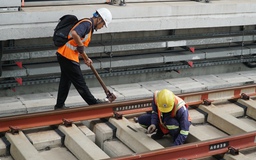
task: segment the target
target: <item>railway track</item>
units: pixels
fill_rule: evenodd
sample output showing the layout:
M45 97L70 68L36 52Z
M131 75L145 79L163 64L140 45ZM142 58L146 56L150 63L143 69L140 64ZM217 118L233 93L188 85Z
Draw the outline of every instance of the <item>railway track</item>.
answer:
M68 160L84 159L170 159L255 159L256 155L256 103L255 99L256 91L256 85L248 85L244 86L192 93L179 95L190 105L189 111L192 118L192 124L190 128L190 134L185 145L170 147L170 141L171 137L167 136L160 140L154 141L139 124L134 121L138 115L151 110L151 98L119 102L108 104L101 104L88 107L82 107L53 111L6 117L0 118L0 127L1 137L0 150L0 160L43 159L70 159Z

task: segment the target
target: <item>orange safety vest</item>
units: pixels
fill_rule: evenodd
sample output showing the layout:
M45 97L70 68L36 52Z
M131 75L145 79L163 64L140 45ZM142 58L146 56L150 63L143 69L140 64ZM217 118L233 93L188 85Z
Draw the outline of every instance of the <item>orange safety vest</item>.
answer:
M174 106L170 114L171 114L172 119L173 118L175 117L177 112L181 107L186 106L184 107L188 108L188 105L179 97L175 95L175 99ZM159 125L163 133L165 134L169 133L169 131L162 121L162 117L161 119L162 112L158 109L158 116L160 124L161 125ZM156 99L158 91L157 90L154 94L154 99L156 106L157 104L157 97ZM188 120L191 121L191 119L189 113L188 114Z
M77 50L76 51L77 46L76 42L72 39L70 40L64 45L58 48L57 52L63 56L68 59L79 63L79 54ZM88 34L83 38L81 38L82 41L84 46L88 47L89 44L91 40L92 30L92 26ZM72 38L71 33L72 30L81 23L87 21L91 23L92 25L92 22L88 19L84 19L80 21L70 30L68 37L68 39Z

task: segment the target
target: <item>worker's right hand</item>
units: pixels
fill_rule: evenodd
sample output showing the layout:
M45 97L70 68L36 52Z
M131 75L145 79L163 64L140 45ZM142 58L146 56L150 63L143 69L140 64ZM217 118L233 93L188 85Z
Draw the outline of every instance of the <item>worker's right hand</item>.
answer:
M156 129L156 125L152 124L148 127L148 132L149 134L153 133Z
M89 68L93 62L92 61L89 57L87 60L84 60L85 63Z

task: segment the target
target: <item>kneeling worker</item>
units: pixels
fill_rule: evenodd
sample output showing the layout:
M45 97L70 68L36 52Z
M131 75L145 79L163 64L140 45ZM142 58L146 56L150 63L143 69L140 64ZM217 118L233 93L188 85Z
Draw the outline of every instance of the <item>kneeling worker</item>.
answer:
M152 108L152 113L150 113L144 114L137 118L140 125L148 129L148 133L150 134L157 130L156 133L151 136L151 138L157 140L157 139L161 139L165 134L169 134L173 137L173 142L172 146L180 145L184 143L189 133L189 127L191 123L191 120L185 102L179 97L175 95L172 91L165 89L163 89L163 90L155 92L153 97Z

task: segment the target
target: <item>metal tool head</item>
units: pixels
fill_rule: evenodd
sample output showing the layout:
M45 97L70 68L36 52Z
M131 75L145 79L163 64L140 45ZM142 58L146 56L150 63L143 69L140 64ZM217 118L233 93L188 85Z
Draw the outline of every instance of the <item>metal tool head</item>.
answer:
M112 93L108 92L110 93L107 93L107 98L111 104L116 98L116 96Z

